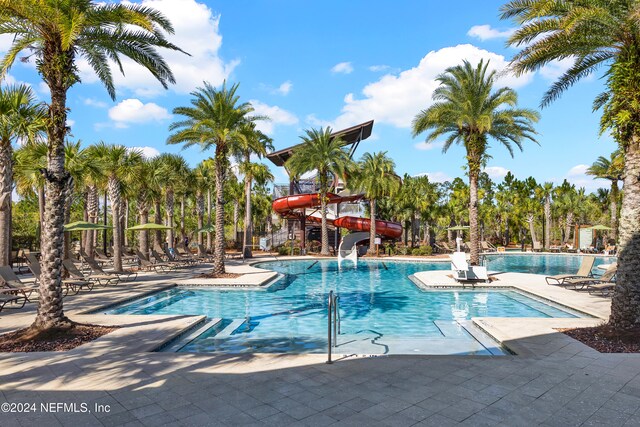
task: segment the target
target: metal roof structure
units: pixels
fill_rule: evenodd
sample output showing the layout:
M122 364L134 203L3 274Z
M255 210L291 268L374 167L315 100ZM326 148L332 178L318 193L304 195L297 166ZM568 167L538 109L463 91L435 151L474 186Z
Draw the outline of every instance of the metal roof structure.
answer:
M353 145L351 152L352 155L360 141L368 138L371 134L374 121L370 120L361 124L338 131L332 133L331 137L339 137L345 141L345 146ZM305 143L301 143L284 149L279 150L269 154L266 156L271 162L277 166L283 166L297 148L301 147Z

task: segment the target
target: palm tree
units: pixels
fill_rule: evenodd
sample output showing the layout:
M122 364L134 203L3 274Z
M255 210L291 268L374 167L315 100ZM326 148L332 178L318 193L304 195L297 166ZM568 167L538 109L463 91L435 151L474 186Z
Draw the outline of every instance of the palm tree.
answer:
M195 167L193 171L195 191L195 207L198 232L197 233L198 255L205 255L202 251L204 244L203 233L199 231L204 227L205 201L204 194L208 189L210 181L210 170L203 161Z
M618 181L623 180L624 166L624 158L620 150L616 150L611 154L609 159L601 155L588 169L586 173L601 179L606 179L611 181L610 198L610 220L613 240L617 238L617 234L618 222L617 217L619 193Z
M546 182L539 187L539 193L544 201L545 233L544 243L544 247L545 251L549 251L550 247L552 221L551 204L553 192L554 187L552 182Z
M142 159L142 152L138 150L128 148L122 145L109 145L101 142L96 145L90 147L92 158L99 159L107 180L107 186L112 215L113 237L113 267L116 272L122 271L122 250L121 243L123 234L121 216L123 183L126 181L133 181L131 175L139 172L138 166Z
M42 105L37 103L35 96L31 88L25 85L18 86L0 87L0 266L10 265L11 259L11 221L13 174L13 162L12 145L18 138L33 142L41 137L44 129L46 111Z
M156 200L161 198L160 190L163 177L163 171L156 160L157 157L152 160L142 159L136 166L138 170L132 175L138 178L132 186L132 188L136 195L136 202L138 214L138 220L140 224L145 224L149 222L149 213L151 204ZM149 236L147 230L142 230L138 232L138 247L140 251L148 257L149 252Z
M122 54L148 70L164 87L175 82L173 74L155 48L160 47L172 50L181 50L166 40L165 33L173 33L172 25L163 15L151 8L133 3L120 4L98 3L88 0L0 0L0 34L13 34L12 44L0 63L0 79L5 75L23 50L29 49L36 58L36 68L51 92L47 123L48 147L47 167L43 173L46 181L46 210L41 251L42 274L40 278L40 301L36 318L31 329L35 332L57 328L69 327L73 325L66 317L63 310L61 280L61 258L63 236L65 191L69 184L69 176L64 167L64 141L68 132L66 99L68 90L79 80L77 61L81 58L87 61L106 88L111 98L115 100L115 90L109 60L119 63Z
M433 93L434 104L427 109L420 112L413 120L413 132L414 136L429 130L427 141L431 142L443 135L448 135L443 147L443 152L447 151L453 143L461 144L466 148L470 188L469 209L471 252L471 263L476 266L479 262L478 207L478 178L482 165L486 161L489 138L493 138L505 146L512 156L514 143L521 151L524 140L535 141L533 124L539 120L539 114L532 110L514 108L517 104L517 94L510 88L501 88L494 92L493 87L496 77L495 71L488 72L488 63L481 60L475 68L466 60L462 65L449 68L437 78L440 85Z
M363 191L365 198L369 201L370 213L370 232L369 253L373 256L376 252L375 248L376 228L376 201L381 198L393 196L400 189L400 178L395 172L395 164L392 159L387 156L385 152L372 153L365 153L362 157L357 166L356 178L353 187L359 191Z
M640 115L640 31L638 24L639 7L637 0L595 0L552 2L545 0L513 0L502 7L502 18L515 20L521 26L509 39L510 45L524 48L512 59L512 66L517 74L538 70L552 61L567 58L573 61L572 66L551 86L542 99L542 105L546 106L579 80L595 72L602 66L606 66L607 91L595 99L594 108L605 107L601 123L602 131L611 129L624 154L624 189L618 234L619 251L617 276L609 322L614 328L627 329L637 327L640 310L640 282L637 275L636 260L640 258L640 182L637 178L640 173L640 127L637 122Z
M303 144L285 163L285 167L291 176L296 178L307 172L316 170L319 187L319 196L321 204L321 255L329 255L329 249L327 219L327 207L330 176L345 178L347 171L351 169L353 164L347 152L343 150L344 142L339 136L332 136L331 127L324 128L305 130L306 135L301 137Z
M171 227L167 232L167 239L168 247L174 248L174 228L175 190L183 180L183 176L187 173L188 166L183 156L173 154L164 153L157 157L158 161L163 172L162 177L162 184L165 194L165 202L167 226Z
M183 143L185 148L195 145L199 145L203 151L215 146L215 182L216 186L215 209L215 246L213 268L213 275L221 275L225 273L224 258L225 245L224 232L224 197L223 193L229 159L230 150L235 142L239 140L241 127L247 120L247 116L254 110L249 103L239 104L239 97L236 93L239 85L235 84L228 88L225 82L219 91L205 81L204 86L191 93L193 97L190 107L178 107L173 110L174 114L184 116L184 119L171 124L170 130L175 131L167 140L167 144L174 144Z
M40 170L46 168L48 147L46 142L41 141L39 142L25 144L15 151L15 156L14 179L16 183L16 190L19 195L24 196L33 193L37 193L39 212L39 235L43 229L45 200L44 185L44 178Z
M269 150L273 150L272 140L262 132L256 129L255 121L250 121L241 127L240 137L234 148L236 157L239 161L240 171L244 176L245 207L243 255L246 259L252 257L252 221L251 192L254 168L256 167L256 163L251 162L251 154L256 155L259 159L266 155Z

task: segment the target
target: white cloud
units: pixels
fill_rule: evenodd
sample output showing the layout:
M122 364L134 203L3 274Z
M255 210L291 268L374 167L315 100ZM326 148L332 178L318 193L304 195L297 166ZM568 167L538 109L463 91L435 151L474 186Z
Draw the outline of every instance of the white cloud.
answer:
M219 30L220 15L215 15L207 5L191 0L143 0L141 5L155 9L163 13L171 22L176 34L167 36L168 40L190 54L190 56L177 52L162 49L160 52L174 74L177 83L169 88L183 94L191 92L205 80L216 86L220 85L230 74L239 63L238 59L225 62L218 54L223 40ZM147 70L128 59L122 59L125 75L124 77L114 65L113 69L115 83L118 89L127 89L139 96L154 96L164 92L162 87ZM78 64L83 82L98 82L97 78L85 60L79 60Z
M484 168L484 172L487 173L490 178L494 180L499 180L503 178L510 172L509 169L499 166L489 166Z
M1 35L0 36L0 53L4 53L8 51L11 46L13 42L13 35L9 34L3 34Z
M444 172L439 171L437 172L428 172L420 173L413 176L415 177L424 176L428 177L430 182L433 182L440 183L448 181L452 181L452 179L454 179Z
M373 65L367 68L373 72L381 72L386 71L390 69L390 66L388 65Z
M552 61L540 69L540 75L546 79L554 81L563 75L573 64L575 60L572 58L564 58L566 59Z
M315 114L310 114L305 117L305 122L315 127L323 127L332 126L332 122L324 120L317 118Z
M83 102L84 105L90 106L98 108L105 108L107 107L107 103L91 98L85 98Z
M130 124L139 124L151 122L159 122L172 118L166 109L154 103L143 103L138 99L126 99L111 108L110 107L108 114L111 119L115 122L115 126L119 128L126 128Z
M419 150L428 151L435 149L440 149L444 146L444 142L440 141L432 142L430 142L423 141L415 144L413 146Z
M42 82L41 81L38 85L38 92L43 95L49 97L50 97L50 91L49 87L46 83Z
M572 176L585 175L587 170L589 166L590 165L580 164L573 167L567 172L567 176Z
M249 100L255 111L255 115L261 115L269 117L272 120L266 121L267 120L258 121L256 127L263 132L268 135L272 134L276 125L294 125L299 122L298 118L292 113L277 106L271 106L256 100Z
M470 28L467 34L469 36L477 38L483 41L493 39L505 39L511 36L516 30L512 28L504 30L493 29L490 25L477 25Z
M335 74L340 73L345 74L349 74L353 72L353 67L351 63L352 62L342 62L337 64L331 68L331 72Z
M352 93L347 94L344 99L345 104L342 109L342 113L334 122L335 128L340 129L369 120L374 119L378 124L383 123L402 128L409 128L412 120L419 111L428 107L432 102L431 98L433 91L439 86L436 77L449 67L459 65L462 59L466 59L472 64L476 64L481 59L490 60L490 69L500 71L506 70L509 61L503 56L468 44L452 47L447 47L436 51L432 51L422 58L417 66L404 71L397 75L385 75L375 82L368 84L362 91L364 97L359 99ZM496 87L507 86L515 88L528 84L532 79L532 74L527 74L517 78L511 74L504 73L499 76L496 83Z
M283 83L276 89L276 93L280 94L285 96L288 95L291 90L293 85L290 81L287 81Z
M66 125L71 128L72 127L74 126L76 122L74 121L76 120L68 119L66 121Z
M156 148L148 146L136 146L134 147L129 147L129 150L137 150L142 152L143 157L147 158L145 159L150 159L160 155L160 152Z

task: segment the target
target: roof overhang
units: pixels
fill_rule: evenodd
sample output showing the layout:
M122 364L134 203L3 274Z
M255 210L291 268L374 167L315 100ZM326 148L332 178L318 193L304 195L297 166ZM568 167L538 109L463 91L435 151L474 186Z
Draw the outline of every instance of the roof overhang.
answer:
M334 132L331 134L332 138L339 137L345 142L344 146L349 146L368 138L371 134L374 121L371 120L349 128ZM284 166L285 162L289 159L295 150L303 145L305 143L301 143L293 146L270 153L266 157L277 166Z

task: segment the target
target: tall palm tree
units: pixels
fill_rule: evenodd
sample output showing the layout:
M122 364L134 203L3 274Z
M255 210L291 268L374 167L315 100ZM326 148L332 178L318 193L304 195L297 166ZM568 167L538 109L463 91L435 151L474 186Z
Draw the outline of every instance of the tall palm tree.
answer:
M469 209L471 252L471 263L476 266L479 262L478 205L478 179L483 163L487 158L487 152L490 137L506 147L513 156L513 144L522 151L522 143L526 140L535 141L533 124L539 120L539 114L533 110L516 108L517 102L516 92L506 87L494 91L496 73L487 71L489 63L481 60L475 68L468 61L464 61L462 65L449 68L436 79L441 84L433 93L434 104L427 109L420 112L413 120L413 136L429 131L427 141L431 142L444 135L448 135L443 147L443 152L447 151L453 143L462 144L466 150L470 188Z
M46 111L42 105L36 102L35 96L31 88L25 85L18 86L0 87L0 266L10 265L11 259L11 220L13 176L13 156L12 144L19 139L34 142L42 136L44 130Z
M512 66L516 73L520 74L540 69L552 61L569 58L574 64L546 91L541 104L546 106L579 80L595 72L602 67L606 67L607 91L595 99L594 108L605 107L601 123L602 131L611 129L624 154L624 189L618 234L619 251L617 276L609 322L614 328L625 329L636 327L640 321L640 282L638 276L636 260L640 258L640 182L637 178L640 174L640 89L640 29L638 19L640 7L637 0L594 0L551 2L544 0L513 0L502 6L502 18L513 20L520 26L508 41L510 45L523 48L512 59Z
M329 255L329 248L327 218L327 209L329 185L331 176L345 179L348 171L354 166L348 154L343 148L346 143L338 136L333 137L330 126L325 128L305 130L305 135L301 137L303 143L285 163L285 167L292 177L298 177L307 172L316 170L319 187L319 196L321 204L321 255Z
M202 250L204 247L204 234L200 231L204 226L205 203L205 199L204 195L208 188L210 183L210 170L203 161L194 168L193 172L195 192L195 206L197 225L198 230L197 235L198 251L198 255L204 255Z
M609 159L601 155L588 169L586 173L595 177L611 181L610 195L610 220L612 231L612 238L616 240L617 236L618 221L617 217L619 193L618 181L623 180L624 166L624 158L620 150L616 150L611 154Z
M178 107L173 110L174 114L184 116L182 120L172 123L169 130L173 132L167 140L168 144L184 144L184 148L196 145L200 146L203 151L214 147L216 197L215 198L215 246L213 268L213 275L221 275L225 273L224 258L225 245L224 230L224 183L226 178L230 152L234 143L238 141L241 127L247 120L248 115L253 111L253 107L248 103L239 103L239 97L236 93L238 88L238 83L227 88L226 81L219 90L205 81L204 86L191 93L193 97L190 107Z
M137 178L131 187L136 195L136 202L138 214L138 220L140 224L145 224L149 222L149 216L150 208L153 202L161 198L160 190L163 177L163 171L156 161L157 157L151 160L143 158L136 166L138 170L132 175ZM142 230L138 232L138 247L140 251L148 257L149 252L149 236L147 230Z
M544 206L545 228L544 247L545 251L549 251L550 248L552 220L551 201L552 201L553 191L554 187L552 182L546 182L540 186L538 190L540 195L544 201Z
M122 271L122 249L121 244L123 232L121 217L123 183L126 181L133 181L131 175L139 172L138 166L142 159L142 152L138 150L128 148L122 145L111 145L101 142L90 147L91 153L91 157L99 159L106 177L110 204L111 204L113 235L112 239L113 243L113 267L116 272Z
M243 256L249 259L252 255L252 220L251 191L253 178L253 174L256 164L251 161L252 154L260 158L266 155L269 150L273 150L272 140L266 135L256 128L256 121L250 121L242 126L240 133L240 137L234 147L235 155L239 163L240 171L244 176L245 208Z
M400 188L400 178L395 172L395 164L393 160L386 155L386 152L372 153L365 153L357 165L355 184L349 185L358 191L362 191L369 202L370 212L370 232L369 253L373 255L376 253L375 247L376 229L376 201L381 198L393 196Z
M5 75L23 50L28 49L36 59L36 67L50 91L51 97L46 125L49 149L46 169L43 173L46 180L46 210L41 251L42 274L40 278L40 302L32 330L36 332L44 330L72 326L63 311L61 280L61 257L63 236L65 191L69 184L69 176L64 167L64 141L69 129L67 125L67 92L80 78L78 72L78 59L86 60L105 87L111 97L115 100L115 89L109 60L119 64L121 55L128 57L148 70L165 88L176 81L168 66L155 48L160 47L172 50L180 49L165 39L165 33L172 33L173 29L169 21L154 9L134 3L119 4L109 3L98 3L88 0L0 0L0 34L11 34L13 38L11 46L0 62L0 79Z

